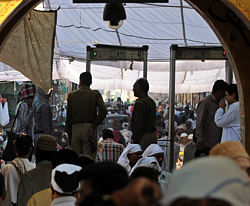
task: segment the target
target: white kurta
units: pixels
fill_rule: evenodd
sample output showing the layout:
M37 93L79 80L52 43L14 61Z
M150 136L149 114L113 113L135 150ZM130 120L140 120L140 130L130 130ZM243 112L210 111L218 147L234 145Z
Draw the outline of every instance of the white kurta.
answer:
M63 197L57 198L52 201L51 206L75 206L76 198L73 196L65 196Z
M240 111L239 102L235 102L235 103L229 105L229 106L228 110L224 113L224 109L220 108L216 111L214 120L216 124L218 127L222 127L223 129L222 135L221 142L232 141L240 141Z
M1 172L3 175L5 179L6 199L5 197L4 205L11 205L11 202L14 203L18 202L17 201L17 196L18 188L20 180L20 175L17 171L15 167L15 166L10 163L6 165L5 165L2 170ZM20 158L23 162L25 165L26 170L28 171L35 168L35 164L29 161L28 159L24 158Z

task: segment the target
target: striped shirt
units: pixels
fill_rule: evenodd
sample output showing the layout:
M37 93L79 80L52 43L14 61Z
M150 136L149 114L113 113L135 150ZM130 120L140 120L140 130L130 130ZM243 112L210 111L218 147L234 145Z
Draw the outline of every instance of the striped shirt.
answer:
M114 142L113 139L109 139L111 138L104 140L104 146L103 150L99 156L99 161L103 162L104 161L110 161L117 162L122 152L123 152L124 146L121 144Z

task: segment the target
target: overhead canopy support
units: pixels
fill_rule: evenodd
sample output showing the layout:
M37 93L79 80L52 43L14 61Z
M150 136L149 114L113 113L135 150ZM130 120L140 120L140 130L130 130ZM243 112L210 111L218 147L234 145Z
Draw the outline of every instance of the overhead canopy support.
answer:
M168 0L155 0L157 1L151 0L121 0L122 3L168 3ZM110 0L73 0L73 3L110 3Z
M147 79L147 65L148 47L149 46L145 45L141 47L134 47L118 46L108 45L98 44L94 47L87 46L87 54L86 71L90 72L91 62L92 61L132 61L130 62L137 61L142 61L144 62L143 73L143 77Z
M226 60L227 58L224 51L223 47L206 46L192 47L178 47L178 45L171 45L170 50L170 68L169 89L169 112L168 137L170 137L169 141L168 158L168 166L170 173L173 169L174 164L174 140L175 136L174 125L174 118L175 90L175 64L176 60L203 60L201 61L210 60Z

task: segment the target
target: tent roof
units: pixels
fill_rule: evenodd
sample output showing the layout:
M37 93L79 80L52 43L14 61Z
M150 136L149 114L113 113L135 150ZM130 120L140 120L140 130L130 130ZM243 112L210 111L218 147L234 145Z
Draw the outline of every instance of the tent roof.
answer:
M138 46L149 45L148 62L148 77L151 92L168 92L170 47L173 43L179 46L202 46L221 45L215 34L203 18L188 4L184 1L176 0L169 0L169 3L148 4L144 3L137 4L131 3L124 5L126 10L127 18L121 28L116 31L108 28L102 18L104 6L104 4L73 4L71 0L48 0L39 5L38 9L47 10L57 10L56 41L54 55L54 71L53 78L65 78L78 84L79 73L85 71L86 49L87 45L93 46L95 43L128 46ZM177 61L176 66L176 92L180 93L201 92L210 91L213 83L215 80L224 78L225 61ZM133 84L136 79L142 76L142 71L143 67L142 62L133 62L133 71L128 70L131 62L109 62L92 62L91 69L93 77L93 83L92 87L98 89L126 89L131 90ZM18 72L4 72L7 66L0 65L0 80L16 80L27 79Z
M143 3L138 4L132 3L128 3L124 5L127 17L122 27L118 29L118 33L114 30L108 28L103 20L103 14L104 4L74 4L68 0L48 0L49 4L45 7L52 9L58 9L57 30L57 37L59 53L68 56L79 57L77 58L86 59L86 45L95 45L95 43L116 45L131 46L136 46L149 45L149 53L148 57L149 61L169 61L169 49L171 44L178 44L179 46L210 45L221 45L216 36L209 26L199 14L188 4L184 0L182 6L179 0L169 0L169 3L159 3L155 4ZM119 43L119 37L121 41Z

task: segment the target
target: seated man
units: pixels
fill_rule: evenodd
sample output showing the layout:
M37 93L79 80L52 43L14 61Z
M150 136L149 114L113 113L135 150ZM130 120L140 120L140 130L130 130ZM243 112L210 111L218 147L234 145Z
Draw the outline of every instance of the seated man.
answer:
M105 129L102 131L103 137L103 147L102 151L98 152L98 160L102 162L105 161L110 161L117 162L122 152L123 152L124 146L120 144L115 142L113 139L114 139L114 135L111 129Z
M144 157L155 157L160 167L162 167L163 162L164 158L164 152L160 146L156 144L152 144L148 146L142 155ZM171 174L165 171L160 170L159 181L160 186L163 193L166 192L168 182Z
M117 163L124 167L127 170L128 174L131 170L131 169L137 162L141 157L142 151L141 146L138 144L128 144L126 148L123 151L120 157L119 158Z

